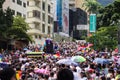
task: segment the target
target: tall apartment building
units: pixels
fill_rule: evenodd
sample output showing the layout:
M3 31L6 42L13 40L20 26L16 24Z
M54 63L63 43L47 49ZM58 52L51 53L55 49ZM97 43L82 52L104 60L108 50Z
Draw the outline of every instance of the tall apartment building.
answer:
M13 12L15 16L18 15L22 16L22 17L26 18L27 12L26 7L27 7L26 3L27 5L27 1L25 0L5 0L4 4L3 5L3 9L7 9L8 7L13 10Z
M69 7L70 9L75 8L75 0L69 0Z
M80 8L84 10L85 10L85 7L83 5L85 1L86 0L75 0L75 6L76 8Z
M49 36L50 37L52 37L53 29L53 14L51 9L53 8L53 2L52 4L50 0L5 0L4 4L3 5L3 9L7 9L8 7L13 10L14 14L14 16L20 15L21 16L26 18L26 21L29 25L31 29L29 31L28 29L28 34L32 36L34 41L36 42L33 44L42 44L45 40L45 38Z
M33 39L35 40L35 44L40 44L44 42L46 37L50 36L51 37L52 37L53 27L53 16L51 11L52 5L52 4L50 0L27 0L27 18L26 20L30 27L31 28L28 32L28 34L32 35Z
M85 8L82 6L85 1L86 0L69 0L69 5L70 9L75 8L80 8L84 10Z

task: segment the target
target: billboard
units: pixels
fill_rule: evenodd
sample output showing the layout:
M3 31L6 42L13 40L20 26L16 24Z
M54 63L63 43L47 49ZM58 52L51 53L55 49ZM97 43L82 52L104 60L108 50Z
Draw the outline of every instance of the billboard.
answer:
M63 29L62 29L64 33L69 34L69 0L62 0L62 23Z
M96 14L90 14L90 27L89 28L90 32L95 32L96 30Z
M89 25L77 25L77 30L89 30Z
M61 31L62 29L62 0L57 0L57 4L56 2L57 8L57 16L58 26L58 30Z

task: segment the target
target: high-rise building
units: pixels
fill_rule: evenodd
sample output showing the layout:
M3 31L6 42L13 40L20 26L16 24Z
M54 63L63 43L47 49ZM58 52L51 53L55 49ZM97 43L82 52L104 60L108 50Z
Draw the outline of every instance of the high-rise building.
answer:
M75 8L75 0L69 0L69 7L70 9Z
M79 9L85 10L85 7L83 5L85 2L85 0L75 0L75 7L77 8L81 8Z
M53 29L53 12L52 14L53 2L52 4L51 0L5 0L4 4L3 5L3 9L7 9L9 6L11 10L12 9L14 13L14 16L17 16L18 15L26 18L26 22L29 24L30 30L29 29L27 33L32 36L34 41L36 42L32 44L40 44L44 43L46 37L52 37Z
M57 13L57 17L58 27L58 32L60 32L60 34L63 34L67 36L69 35L69 0L57 0L57 11L56 9Z
M80 8L84 10L86 8L84 7L83 6L83 2L84 4L85 0L69 0L69 5L70 9L75 8Z
M52 6L53 6L50 0L27 0L27 7L28 5L27 10L27 20L26 20L30 27L31 28L28 32L28 34L32 35L34 40L35 40L35 44L40 44L44 42L46 37L52 37L53 27L53 16L51 10Z
M53 5L51 9L51 13L55 16L53 16L53 21L56 21L57 19L57 0L50 0L52 5Z
M13 12L14 16L18 15L23 17L26 18L27 12L26 8L27 10L26 6L27 7L26 3L27 5L27 1L25 0L5 0L4 4L3 5L3 9L7 9L9 7Z
M87 35L88 28L84 30L82 30L78 29L78 26L81 25L82 26L83 25L87 25L88 24L87 21L88 17L87 19L87 14L85 10L85 7L83 5L85 1L86 0L68 0L70 1L69 4L70 9L69 12L70 10L69 15L69 30L70 36L72 36L74 38L79 40L82 39L83 34L84 36L88 36ZM84 35L83 33L84 31Z

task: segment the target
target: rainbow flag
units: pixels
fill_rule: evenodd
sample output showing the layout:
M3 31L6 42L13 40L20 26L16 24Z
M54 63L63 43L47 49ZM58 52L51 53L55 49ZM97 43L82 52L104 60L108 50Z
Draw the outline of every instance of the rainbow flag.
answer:
M52 55L56 58L59 58L60 57L60 53L58 52L54 55Z
M1 54L0 56L0 62L2 62L2 58L3 58Z

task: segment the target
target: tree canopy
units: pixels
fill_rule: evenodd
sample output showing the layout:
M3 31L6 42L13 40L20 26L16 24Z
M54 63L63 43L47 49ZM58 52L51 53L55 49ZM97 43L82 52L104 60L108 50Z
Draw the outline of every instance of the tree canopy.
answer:
M84 4L83 2L83 8L84 6L86 11L87 9L87 12L91 13L89 14L93 13L97 13L97 10L101 7L100 3L99 3L95 0L85 0Z
M93 36L88 37L86 40L89 42L94 44L94 49L98 50L98 49L102 50L106 48L111 49L115 49L116 48L118 43L117 39L119 39L117 37L118 27L114 26L109 26L111 27L102 27L97 30L95 34L93 34Z
M102 50L106 48L110 49L114 49L117 48L118 42L118 31L120 28L118 27L118 23L120 23L120 9L119 4L120 6L120 0L115 0L114 2L104 7L100 7L98 10L97 17L97 30L94 34L93 32L93 35L85 39L87 40L87 41L94 44L94 47L93 48L97 50L99 49Z
M5 0L0 0L0 8L2 8L2 4L3 4Z
M108 27L106 26L112 26L117 25L120 20L120 0L115 0L114 2L110 4L105 7L99 9L99 14L97 16L97 24L98 28L104 26Z
M25 22L25 19L19 16L15 16L17 17L14 17L14 19L12 27L8 28L7 31L7 36L8 36L12 39L19 40L23 40L32 41L31 37L27 34L27 31L29 28L28 24Z
M0 0L0 41L6 41L10 40L8 41L15 40L27 40L28 42L33 40L31 38L27 33L27 31L29 28L28 24L25 22L25 19L19 16L13 17L13 13L11 9L9 7L5 10L3 10L2 6L5 0Z
M12 27L13 20L13 16L12 11L10 8L7 8L7 10L3 11L1 8L0 13L0 35L2 39L7 39L7 36L5 35L8 28Z

